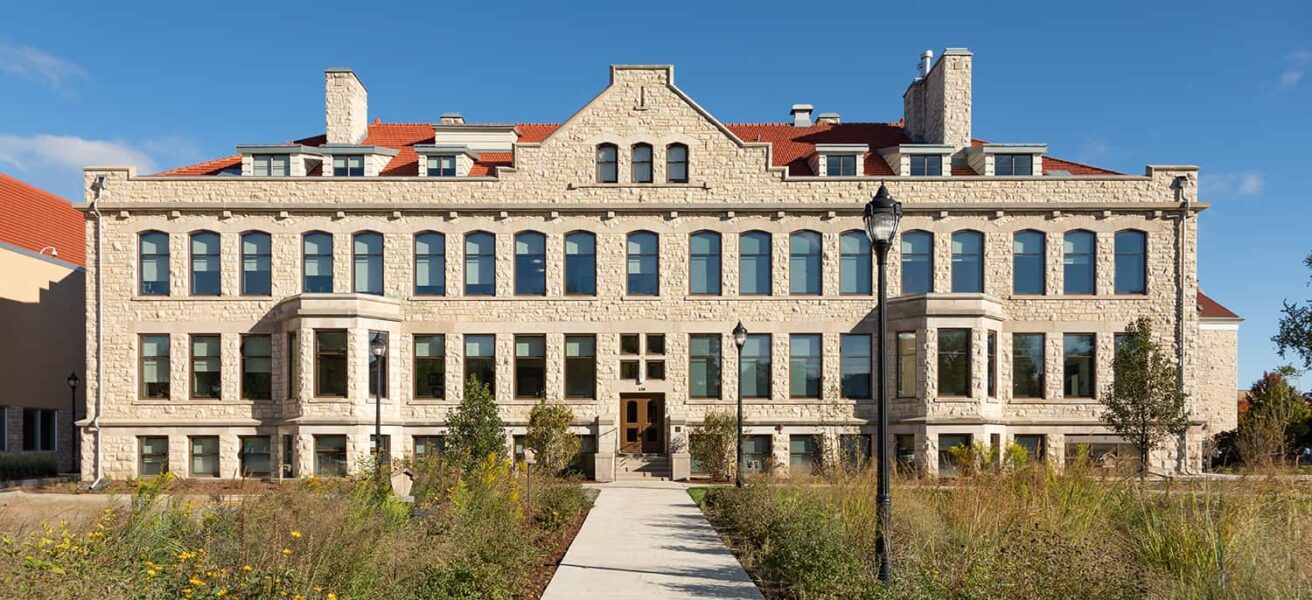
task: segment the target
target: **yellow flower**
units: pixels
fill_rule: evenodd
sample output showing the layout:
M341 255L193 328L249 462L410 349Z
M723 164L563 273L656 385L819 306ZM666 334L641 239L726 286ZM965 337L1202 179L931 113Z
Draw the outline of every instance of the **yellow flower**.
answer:
M241 570L245 572L249 572L252 571L252 567L249 565L242 565Z
M296 530L292 530L290 534L292 538L301 538L302 536L301 532Z
M288 556L292 555L293 551L289 548L285 548L281 551L283 555Z
M327 600L337 600L337 595L334 593L331 593L331 592L327 594Z
M226 597L228 593L226 589L221 589L216 592L216 596L221 597L219 598Z
M206 582L202 580L197 576L193 576L189 578L188 583L195 586L202 586L206 585Z
M299 594L298 594L294 596L294 600L305 600L305 598L303 595Z
M153 578L154 577L158 575L158 572L154 569L148 569L146 572L148 576Z

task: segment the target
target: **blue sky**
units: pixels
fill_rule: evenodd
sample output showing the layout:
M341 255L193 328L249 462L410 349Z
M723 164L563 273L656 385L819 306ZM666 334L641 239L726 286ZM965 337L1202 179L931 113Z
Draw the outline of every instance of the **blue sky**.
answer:
M657 6L611 2L527 3L324 2L268 3L237 8L201 3L14 2L0 23L0 170L70 198L79 196L82 164L135 164L148 172L228 154L237 144L276 142L323 132L322 69L341 65L356 69L370 91L370 113L387 121L427 122L452 109L475 121L561 121L604 86L611 63L673 63L678 85L724 122L782 121L791 103L808 102L852 121L896 121L901 115L901 97L921 50L965 46L975 53L973 134L993 141L1049 143L1051 154L1139 175L1146 164L1200 164L1200 198L1212 204L1200 220L1200 278L1205 291L1246 318L1241 335L1241 387L1280 362L1271 343L1282 299L1312 299L1302 258L1312 249L1307 203L1312 184L1307 148L1312 134L1312 2L1085 2L1063 7L1055 2L941 2L926 4L766 2L734 3L666 1Z

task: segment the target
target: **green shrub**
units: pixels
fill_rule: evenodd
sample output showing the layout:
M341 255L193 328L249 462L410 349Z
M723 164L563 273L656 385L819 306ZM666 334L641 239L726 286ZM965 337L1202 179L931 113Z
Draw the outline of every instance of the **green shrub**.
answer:
M54 455L49 453L0 452L0 481L7 481L54 476L58 474L58 468Z
M446 438L446 451L450 460L461 467L467 473L473 471L489 454L499 458L506 458L505 426L498 414L498 409L489 387L471 375L466 382L463 397L460 403L448 416L449 433Z
M535 470L551 474L560 474L570 464L579 451L581 443L578 437L568 430L573 419L573 412L568 406L558 403L548 403L544 401L534 406L531 411L524 441L525 446L533 450L536 456Z
M689 437L689 452L692 460L698 464L705 473L715 480L724 481L732 480L736 472L736 458L735 447L737 431L737 416L727 411L711 411L705 416L702 425L693 429Z

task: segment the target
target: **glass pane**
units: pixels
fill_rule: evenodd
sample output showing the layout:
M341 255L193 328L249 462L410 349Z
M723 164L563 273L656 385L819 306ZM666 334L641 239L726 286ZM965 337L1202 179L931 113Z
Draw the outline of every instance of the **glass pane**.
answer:
M790 238L790 294L821 294L821 236L813 232L794 233Z
M1018 397L1044 397L1044 374L1045 370L1044 351L1044 334L1018 334L1013 334L1013 396Z
M1045 294L1046 269L1045 234L1035 231L1023 231L1015 234L1013 246L1014 260L1014 271L1013 292L1020 294Z
M468 357L493 357L495 353L495 337L492 335L465 335L465 355Z
M1066 397L1092 398L1094 390L1094 347L1095 338L1093 334L1065 334L1064 339L1064 389Z
M970 231L955 233L952 238L952 291L956 293L978 293L983 292L983 237L981 233Z
M939 396L970 396L970 359L971 331L966 329L941 329L938 333L939 349L938 347Z
M1137 231L1123 231L1117 233L1115 237L1115 294L1141 294L1146 292L1146 237L1144 233Z
M932 254L933 238L931 233L920 231L915 231L903 234L901 247L902 253L902 294L922 294L930 292L932 288Z
M1066 234L1064 240L1064 289L1066 294L1093 294L1095 290L1095 265L1094 261L1095 245L1095 237L1093 233L1085 231L1074 231Z
M795 334L790 337L790 396L795 397L806 397L810 398L819 397L820 393L821 363L821 336L810 334Z
M515 238L515 293L522 295L545 295L546 291L545 276L545 236L539 233L529 232L518 234Z
M591 336L566 336L566 356L571 357L590 357L595 356L595 338Z
M516 357L540 357L545 356L545 338L537 336L516 336L515 341Z
M872 370L871 353L871 335L847 334L840 337L840 365L842 394L844 398L862 399L871 398L871 374Z
M840 268L840 292L844 294L870 294L872 289L871 252L869 239L864 232L849 232L843 234L840 240L841 253Z
M665 354L665 338L663 334L647 334L647 353L661 355Z

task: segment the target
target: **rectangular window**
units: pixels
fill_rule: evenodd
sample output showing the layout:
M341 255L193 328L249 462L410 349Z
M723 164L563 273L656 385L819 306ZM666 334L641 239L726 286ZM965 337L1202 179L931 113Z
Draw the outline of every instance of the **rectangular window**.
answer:
M241 386L243 399L266 400L272 399L271 389L272 377L272 335L244 335L241 340L242 373Z
M321 477L338 477L345 476L347 472L347 439L345 435L315 435L314 440L315 462L315 475Z
M692 235L690 239L689 290L691 294L704 295L721 295L721 236L717 233L706 231L700 231Z
M1093 398L1095 386L1095 334L1065 334L1063 339L1064 347L1064 393L1066 397L1077 398Z
M818 295L822 293L822 237L816 232L799 232L790 236L790 294L797 295Z
M826 155L826 175L833 177L849 177L857 175L856 168L857 160L857 156L853 154L847 154L843 155Z
M271 294L271 238L268 233L258 232L249 232L242 235L240 239L241 249L241 291L242 295L267 296Z
M287 155L253 155L252 160L253 172L254 176L265 176L284 177L289 176L289 171L290 157Z
M141 335L140 340L140 378L141 384L140 395L142 399L168 399L170 394L170 362L169 358L170 348L170 339L168 335Z
M436 435L426 435L422 436L414 436L414 452L416 457L433 456L439 456L445 451L445 445L444 436Z
M515 336L515 395L519 398L542 398L545 393L545 336Z
M665 379L666 374L664 361L654 360L650 360L646 362L647 374L647 379L660 381Z
M23 408L23 435L22 446L24 451L31 451L52 452L56 450L57 434L57 411L53 409Z
M364 160L363 156L334 156L332 161L333 163L333 176L338 177L359 177L364 175Z
M790 362L789 366L790 384L790 397L799 398L819 398L821 388L821 369L822 337L818 334L791 334L790 339Z
M1025 450L1028 461L1040 461L1044 460L1045 435L1038 434L1032 435L1014 435L1013 442Z
M452 177L456 176L456 157L453 155L443 155L439 156L427 156L427 175L431 177Z
M565 336L565 397L570 398L595 398L596 392L596 365L595 336L587 335Z
M144 295L154 295L165 296L169 295L169 238L168 234L156 231L141 233L138 242L139 254L138 258L139 294Z
M620 337L620 353L626 355L635 355L640 353L640 336L637 334L622 334Z
M872 440L870 434L841 434L839 438L840 447L839 459L846 468L854 470L861 470L867 465L872 455Z
M368 394L372 396L377 395L384 398L390 397L390 380L389 376L390 350L389 337L388 332L370 331L368 335L369 349L369 365ZM381 341L384 351L382 357L374 357L371 351L376 341Z
M941 434L938 436L939 444L938 453L939 471L941 475L954 475L960 472L959 466L952 458L950 452L952 448L959 447L969 447L972 443L972 438L970 434Z
M770 398L771 386L771 334L749 334L741 352L741 371L739 375L742 396L746 398Z
M342 330L315 330L315 396L320 397L345 397L347 393L347 371L346 366L347 356L347 333Z
M1013 292L1017 294L1044 294L1046 286L1046 269L1045 265L1046 257L1046 234L1038 231L1023 231L1015 234L1013 240Z
M1013 397L1022 398L1042 398L1045 394L1044 386L1045 364L1044 355L1045 335L1041 333L1017 333L1012 335L1013 343L1013 365L1012 369L1013 389Z
M917 352L915 332L898 332L896 340L897 361L896 368L896 394L898 398L914 398L917 394L917 380L918 366L916 356Z
M191 342L192 399L221 399L221 337L216 335L192 335Z
M665 336L662 334L647 334L647 353L655 355L665 355Z
M495 396L495 335L464 335L465 354L464 358L465 366L464 378L466 382L470 377L487 386L489 391Z
M910 155L910 176L942 176L943 157L940 155Z
M191 295L204 296L217 296L221 294L220 247L220 236L212 232L196 232L189 237L191 269L190 273Z
M377 453L380 465L389 465L391 460L390 448L391 450L390 435L381 435L381 449L379 446L379 436L370 434L370 457L371 461Z
M625 360L620 362L620 378L623 380L630 380L637 381L639 372L640 361L634 360Z
M628 236L627 247L627 294L635 296L654 296L659 294L659 239L657 234L649 232L636 232Z
M871 373L872 369L871 348L871 336L866 334L843 334L840 339L840 369L842 397L852 399L871 399Z
M758 231L744 233L740 237L740 276L739 295L770 295L772 290L772 240L769 233Z
M169 457L168 438L163 436L148 436L139 438L139 458L138 473L139 477L149 477L158 476L169 471Z
M300 353L298 333L294 331L287 334L286 374L287 380L288 398L295 398L299 397L300 384L299 375L299 359Z
M996 176L1029 176L1033 175L1032 169L1033 165L1033 156L1028 154L995 154L994 159L995 165L994 172Z
M574 232L567 235L565 239L565 294L570 295L596 295L596 240L593 234L586 232Z
M721 398L721 336L717 334L694 334L689 337L689 384L690 396L694 398Z
M914 434L894 434L894 458L899 466L905 469L914 469L916 462L916 457L915 438Z
M970 396L971 360L971 329L939 329L938 334L938 396Z
M820 435L789 435L789 450L790 456L789 471L790 475L808 475L814 473L820 465L822 461Z
M440 296L445 295L445 272L446 268L445 245L445 235L429 231L415 235L414 257L415 294L423 296Z
M772 455L772 435L743 435L743 454L746 470L753 472L767 472L773 464Z
M445 397L445 335L414 335L414 370L415 398L440 399Z
M270 436L241 436L240 441L241 446L239 455L242 475L246 477L266 477L271 475L272 456L271 451L272 440Z
M190 440L190 476L195 477L218 477L220 473L219 456L219 438L215 436L192 436Z
M996 397L997 361L996 332L990 330L987 334L987 362L986 389L988 397Z

